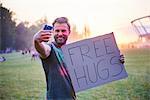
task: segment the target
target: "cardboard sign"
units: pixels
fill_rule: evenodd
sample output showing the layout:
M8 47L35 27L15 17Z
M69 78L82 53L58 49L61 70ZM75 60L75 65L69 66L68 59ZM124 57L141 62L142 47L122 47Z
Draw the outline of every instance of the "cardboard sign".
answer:
M119 60L120 58L120 53L116 44L116 42L113 33L112 33L101 36L95 37L96 38L87 39L70 44L66 45L62 47L62 50L64 54L65 61L67 65L68 70L71 77L74 88L76 92L77 92L94 87L104 84L127 77L127 74L124 68L123 64L121 64Z

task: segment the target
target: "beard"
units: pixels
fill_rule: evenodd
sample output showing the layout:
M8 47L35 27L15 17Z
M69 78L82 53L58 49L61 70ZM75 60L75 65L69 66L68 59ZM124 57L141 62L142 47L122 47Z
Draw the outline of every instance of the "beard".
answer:
M56 35L55 34L54 39L57 45L61 46L65 44L66 44L66 42L68 38L68 36L64 35Z

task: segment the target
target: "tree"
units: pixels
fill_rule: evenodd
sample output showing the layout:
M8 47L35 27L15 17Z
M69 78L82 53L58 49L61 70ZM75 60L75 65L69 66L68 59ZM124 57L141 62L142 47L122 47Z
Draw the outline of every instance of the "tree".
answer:
M37 21L36 21L35 25L30 25L32 26L27 25L30 23L26 21L25 22L21 22L17 25L16 30L16 40L15 38L16 43L15 46L17 50L18 50L22 49L20 50L29 49L32 47L33 41L32 43L33 35L41 29L43 25L44 24L48 23L46 18L42 18L40 19Z
M84 26L83 33L82 33L84 37L85 38L90 37L91 34L89 26L86 24Z
M11 19L12 17L12 12L6 8L1 6L3 5L1 3L0 6L0 24L1 22L0 27L0 36L1 34L0 43L0 50L6 50L8 48L14 48L15 42L15 27L16 23Z

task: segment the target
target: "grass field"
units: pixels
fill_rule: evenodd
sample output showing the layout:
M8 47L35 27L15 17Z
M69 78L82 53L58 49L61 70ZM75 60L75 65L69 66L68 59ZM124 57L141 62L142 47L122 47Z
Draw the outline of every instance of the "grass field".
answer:
M125 67L127 71L128 75L128 78L110 83L102 86L84 91L77 94L78 100L150 100L150 49L133 49L131 50L124 50L122 51L125 56ZM31 61L31 55L21 55L21 53L12 53L10 54L1 54L1 56L5 56L7 60L8 61L0 63L0 100L43 100L45 99L46 87L44 71L43 71L40 60Z

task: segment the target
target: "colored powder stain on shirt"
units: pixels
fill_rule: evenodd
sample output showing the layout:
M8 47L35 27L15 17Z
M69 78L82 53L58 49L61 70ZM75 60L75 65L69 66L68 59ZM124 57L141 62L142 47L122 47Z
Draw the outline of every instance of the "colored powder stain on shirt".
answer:
M63 54L60 48L54 47L56 46L52 43L50 46L51 48L51 52L49 57L45 59L40 59L42 60L43 68L45 72L47 87L47 100L52 100L54 99L59 100L57 99L62 100L72 100L76 98L74 89L72 85L71 79L67 70L64 60Z

